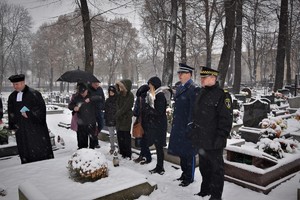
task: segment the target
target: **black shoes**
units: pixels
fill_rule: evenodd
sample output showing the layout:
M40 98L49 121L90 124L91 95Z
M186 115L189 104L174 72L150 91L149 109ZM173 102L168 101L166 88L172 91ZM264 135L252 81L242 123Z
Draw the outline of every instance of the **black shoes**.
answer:
M179 181L183 181L184 180L184 176L182 174L180 177L175 180Z
M183 180L179 185L179 186L186 187L192 183L193 182L189 181Z
M145 159L141 156L140 156L132 161L136 162L134 163L139 163L143 161L145 161Z
M163 169L160 170L156 168L153 169L148 171L152 174L157 173L161 175L163 175L165 172L165 170Z
M208 196L211 194L208 192L202 191L200 192L194 195L197 195L203 197Z
M151 162L151 159L150 161L148 160L144 160L139 163L142 165L147 164Z

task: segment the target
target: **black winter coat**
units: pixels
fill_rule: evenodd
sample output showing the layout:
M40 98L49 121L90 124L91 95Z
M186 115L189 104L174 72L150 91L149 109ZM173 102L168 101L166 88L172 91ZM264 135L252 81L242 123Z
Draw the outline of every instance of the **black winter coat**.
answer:
M115 94L114 96L110 96L110 97L106 99L105 106L105 115L104 113L105 122L106 126L112 127L110 126L116 126L116 120L117 104L117 97Z
M89 101L91 102L87 103L86 104L85 99L89 98L89 95L88 95L84 98L83 96L78 93L76 94L75 95L73 99L72 97L70 104L69 102L68 108L74 112L75 112L74 110L75 106L80 106L80 108L78 112L78 125L84 125L95 124L96 122L96 109L95 102Z
M210 150L221 149L226 147L227 137L228 137L232 127L233 115L232 117L231 99L227 96L225 94L224 90L219 87L217 82L216 85L209 87L202 88L197 92L196 97L194 110L192 119L194 124L192 129L189 135L194 146L201 149Z
M91 86L89 86L90 101L91 100L94 104L95 102L95 106L98 112L99 111L104 110L105 102L105 97L103 91L104 90L100 87L99 87L96 89L95 89Z
M148 146L152 145L153 143L157 144L161 146L166 146L166 142L167 122L167 118L166 114L167 102L164 94L159 87L156 91L155 99L152 103L154 107L152 107L150 102L148 101L143 108L144 121L143 123L147 130L146 136L148 142ZM149 96L146 97L149 99Z

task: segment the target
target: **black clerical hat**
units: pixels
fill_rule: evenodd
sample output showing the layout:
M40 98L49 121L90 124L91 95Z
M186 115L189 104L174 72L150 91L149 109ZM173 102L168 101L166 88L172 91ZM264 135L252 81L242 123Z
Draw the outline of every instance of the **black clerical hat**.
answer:
M25 75L23 74L16 74L18 75L13 75L8 78L12 83L23 81L25 80Z

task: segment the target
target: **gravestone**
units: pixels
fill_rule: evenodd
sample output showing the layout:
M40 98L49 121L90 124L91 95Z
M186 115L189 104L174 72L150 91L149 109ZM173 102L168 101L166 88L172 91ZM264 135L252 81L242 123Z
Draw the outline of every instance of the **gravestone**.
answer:
M244 104L246 101L246 95L242 94L236 94L234 95L236 99L243 102Z
M297 97L292 97L288 98L288 101L290 108L300 108L300 96L295 96Z
M284 96L289 96L290 92L290 90L288 89L278 89L278 92L282 93Z
M259 124L262 120L263 119L268 117L268 114L269 104L265 102L260 100L261 99L256 99L255 101L248 103L246 103L242 106L244 106L244 111L243 122L244 126L251 127L259 127Z
M266 98L270 100L271 104L274 104L275 102L275 95L273 94L271 95L264 95L260 97L265 98Z

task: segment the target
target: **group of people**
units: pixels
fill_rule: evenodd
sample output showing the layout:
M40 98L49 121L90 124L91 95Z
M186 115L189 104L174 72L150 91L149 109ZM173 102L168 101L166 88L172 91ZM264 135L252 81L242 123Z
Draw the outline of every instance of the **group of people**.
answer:
M179 63L179 69L177 72L179 80L173 98L174 102L174 106L172 125L168 147L168 153L179 157L182 174L175 180L180 181L179 186L186 187L194 181L194 177L196 164L196 154L199 158L199 169L202 176L202 181L199 193L195 194L202 197L210 195L210 200L217 200L221 199L224 185L224 168L223 153L232 125L233 120L230 94L222 89L218 84L217 79L219 72L211 68L203 67L200 72L200 77L201 87L199 87L193 82L192 77L194 69L183 63ZM134 116L141 120L144 133L140 143L141 148L140 155L134 161L143 165L151 162L152 159L149 147L154 144L156 149L157 157L157 162L156 167L149 173L157 173L163 175L165 172L163 165L164 156L163 147L166 146L166 139L167 121L166 114L167 102L161 87L161 80L157 77L153 77L148 80L148 84L142 86L137 90L134 111Z
M200 72L200 88L193 82L192 77L194 69L186 64L180 62L178 72L179 83L173 96L174 106L172 125L168 147L168 153L179 157L182 174L175 180L180 181L179 186L186 187L193 182L196 164L196 154L199 158L199 168L202 178L200 192L195 195L203 196L211 195L210 200L221 200L224 183L224 169L223 152L232 124L232 112L230 95L219 86L217 79L219 72L211 68L203 67ZM111 155L116 149L114 136L117 132L118 151L123 158L132 159L131 142L131 128L133 115L141 121L144 132L140 142L141 151L139 157L133 161L143 165L152 162L152 157L149 147L154 145L156 149L157 161L156 167L148 172L164 175L164 147L166 147L167 118L166 113L168 102L165 96L165 92L160 79L156 76L150 78L147 83L138 88L135 102L133 93L131 92L132 84L131 80L127 79L122 80L108 87L108 96L106 100L102 89L98 82L89 84L77 83L77 92L72 97L68 107L77 118L77 136L78 148L95 148L99 147L97 136L105 124L108 128L110 137ZM25 75L12 75L9 79L13 84L15 90L8 99L9 128L16 131L17 144L22 164L45 159L54 158L46 122L46 109L41 93L29 87L24 83Z

